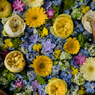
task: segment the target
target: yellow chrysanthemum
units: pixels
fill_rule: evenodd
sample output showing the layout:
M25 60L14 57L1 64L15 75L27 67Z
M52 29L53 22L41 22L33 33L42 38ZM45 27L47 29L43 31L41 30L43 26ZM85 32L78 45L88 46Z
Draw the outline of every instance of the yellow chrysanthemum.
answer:
M33 64L30 65L34 68L35 73L39 75L44 76L44 77L49 75L50 73L51 75L51 72L53 64L50 58L46 56L43 55L41 56L38 57L38 55L35 60L34 58Z
M40 6L44 4L43 0L21 0L23 3L29 7L35 7Z
M64 46L65 51L67 51L69 53L73 54L77 54L78 53L80 48L79 41L75 39L77 38L71 38L70 36L67 40L67 41Z
M25 15L26 16L25 21L26 19L26 24L30 26L28 27L35 27L35 28L44 24L45 24L45 20L47 19L47 15L45 13L44 9L39 7L32 7L34 8L29 8Z
M53 79L49 80L49 82L46 87L45 90L46 93L50 95L66 95L67 90L67 86L66 82L60 79L56 78L51 78Z
M86 79L84 80L91 81L95 81L95 58L89 57L90 58L86 58L86 62L84 63L83 64L80 68L80 72L82 73L84 78Z

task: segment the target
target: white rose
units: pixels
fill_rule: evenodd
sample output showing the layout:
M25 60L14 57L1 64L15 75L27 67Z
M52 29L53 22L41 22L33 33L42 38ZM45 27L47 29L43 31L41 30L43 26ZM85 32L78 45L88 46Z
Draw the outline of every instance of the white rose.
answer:
M19 16L16 14L14 14L10 17L9 18L4 25L3 34L3 36L13 37L17 37L25 33L24 32L26 26L23 19Z

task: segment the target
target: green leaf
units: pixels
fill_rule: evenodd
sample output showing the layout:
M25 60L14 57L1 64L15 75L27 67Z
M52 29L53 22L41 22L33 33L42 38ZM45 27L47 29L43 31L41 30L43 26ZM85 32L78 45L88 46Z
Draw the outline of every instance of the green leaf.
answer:
M5 89L10 83L10 82L16 78L14 74L15 73L12 73L5 68L1 68L0 71L0 84L4 86Z
M40 85L42 85L46 83L44 79L40 76L37 76L37 80Z
M29 80L27 76L27 72L26 67L24 70L19 73L28 81Z
M64 11L66 9L72 10L70 9L75 6L75 0L63 0L63 4L64 2L63 7Z
M78 35L78 40L82 48L83 47L85 46L85 39L81 33Z
M22 40L18 38L14 38L12 42L13 46L15 49L19 49L20 47L21 41Z

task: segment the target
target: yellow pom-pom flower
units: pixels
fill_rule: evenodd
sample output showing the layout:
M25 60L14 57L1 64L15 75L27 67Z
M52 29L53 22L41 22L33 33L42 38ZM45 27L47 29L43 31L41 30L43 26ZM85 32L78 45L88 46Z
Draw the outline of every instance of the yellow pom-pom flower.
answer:
M53 79L49 80L49 82L45 89L45 92L49 95L66 95L67 90L67 86L66 82L60 79L56 78L51 78Z
M35 73L39 75L44 76L44 77L49 75L50 73L51 75L52 66L53 68L53 63L49 57L42 55L43 56L38 56L40 57L36 56L36 59L33 60L33 64L30 65L34 68Z
M46 27L44 27L42 32L41 36L43 39L45 35L46 37L48 34L48 29L47 31Z
M67 41L64 46L65 51L67 51L69 53L73 54L77 54L78 53L80 48L79 41L75 39L77 38L71 38L70 36L67 40Z
M61 52L61 50L55 50L55 55L54 53L55 57L54 55L55 59L58 59Z
M74 67L71 67L72 71L71 73L74 75L78 73L78 68L75 69Z
M84 63L83 64L80 68L80 71L83 75L84 79L88 81L95 81L95 58L89 57L90 58L86 58L86 62Z
M39 52L40 49L42 49L42 45L40 44L37 45L36 43L33 47L33 50L35 50Z
M43 8L37 7L31 7L33 8L29 8L25 15L26 19L25 17L26 23L28 25L30 26L28 27L35 27L35 28L44 24L45 24L45 20L47 19L47 15L44 13L46 13Z

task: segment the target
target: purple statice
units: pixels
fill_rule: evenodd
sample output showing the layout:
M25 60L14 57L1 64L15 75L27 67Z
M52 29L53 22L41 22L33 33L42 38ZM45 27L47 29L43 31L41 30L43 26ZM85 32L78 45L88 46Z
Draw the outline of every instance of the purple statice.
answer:
M57 45L51 43L50 39L49 41L47 41L43 44L44 48L45 51L49 51L51 54L53 52L53 48Z
M87 94L91 94L95 93L95 83L89 82L87 82L83 85L86 89Z
M38 84L37 80L35 80L31 82L33 89L33 91L36 91L39 87L39 82Z
M39 85L38 92L42 95L46 95L45 90L46 84L42 85Z
M25 42L20 45L20 46L24 48L25 50L28 46L28 42Z
M37 40L38 37L39 36L34 34L30 36L29 39L30 42L36 43L38 39Z

